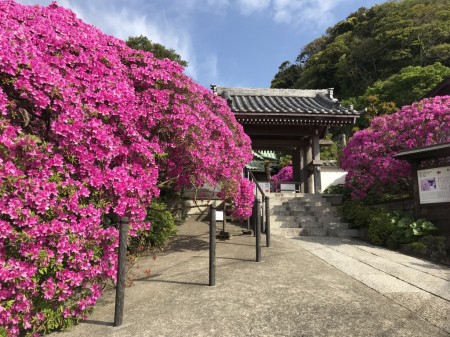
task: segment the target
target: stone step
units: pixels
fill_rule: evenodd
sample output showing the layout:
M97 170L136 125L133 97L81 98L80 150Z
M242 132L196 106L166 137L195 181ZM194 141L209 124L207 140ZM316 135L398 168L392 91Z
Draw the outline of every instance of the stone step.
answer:
M285 215L281 215L277 216L271 217L271 222L293 222L298 223L317 222L316 218L311 216L305 217L301 217Z
M298 204L312 207L330 207L332 206L331 203L324 201L318 201L314 202L301 202Z
M341 237L347 237L358 238L360 237L360 233L359 229L341 229L336 232L336 236Z
M334 236L349 237L358 236L357 230L349 230L348 224L343 221L336 207L320 195L316 194L298 193L280 193L275 194L271 193L270 205L271 227L279 233L286 233L285 235Z
M310 236L327 236L327 230L323 228L305 228L305 235Z
M315 217L316 221L321 223L322 224L327 225L330 223L340 222L344 222L342 218L341 217L327 214L323 214L321 215L316 215Z
M281 197L275 198L271 197L270 200L270 202L328 202L327 200L321 197L316 197L312 196L314 197Z
M308 193L300 193L284 192L286 193L281 192L278 192L274 193L268 193L267 195L274 199L282 197L297 198L311 197L314 198L322 198L322 195L320 194Z
M324 223L321 225L330 229L347 229L349 228L349 224L344 222L334 221L335 222L330 222Z
M310 211L302 210L274 210L270 212L271 217L272 216L277 216L281 215L288 216L295 216L299 217L310 216L314 216L314 213Z
M308 228L317 227L321 225L314 222L302 222L304 223L296 222L276 221L271 221L270 225L272 229L273 228Z
M274 235L291 236L300 236L305 235L305 229L303 228L276 228L272 229L271 227L271 235L274 234Z
M311 205L307 204L309 205L300 205L303 207L308 210L310 210L316 212L333 212L337 213L338 212L336 208L330 205L328 206L317 206Z

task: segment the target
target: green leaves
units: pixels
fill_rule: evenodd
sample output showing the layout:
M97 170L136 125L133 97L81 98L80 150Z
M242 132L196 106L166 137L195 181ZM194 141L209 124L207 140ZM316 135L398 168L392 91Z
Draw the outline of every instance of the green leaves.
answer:
M450 73L450 8L447 0L402 0L387 2L381 5L376 5L369 9L363 8L349 15L346 19L327 29L324 35L304 46L297 57L295 65L285 60L280 67L272 82L273 88L319 88L334 87L336 95L339 99L357 101L356 109L362 109L366 107L373 109L366 117L370 120L375 116L394 112L402 106L417 100ZM368 127L368 122L364 121L360 127Z
M413 216L407 215L400 215L396 222L393 223L397 226L390 236L391 240L397 243L403 244L410 243L417 240L419 236L420 237L430 234L437 229L435 225L429 221L424 219L420 219L414 220Z
M158 43L153 42L146 37L142 35L134 37L130 37L126 40L126 44L131 48L139 50L147 51L148 52L152 52L156 58L162 59L167 58L178 63L179 64L184 67L188 67L188 62L182 59L180 55L173 49L168 49L164 46Z

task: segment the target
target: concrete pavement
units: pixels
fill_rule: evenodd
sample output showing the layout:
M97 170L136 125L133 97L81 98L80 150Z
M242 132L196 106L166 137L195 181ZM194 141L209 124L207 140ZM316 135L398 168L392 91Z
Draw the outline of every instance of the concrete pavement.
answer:
M449 283L450 269L365 244L355 240L313 237L291 238L273 236L271 248L262 248L262 262L255 263L254 236L241 235L241 227L228 226L233 235L232 240L217 242L217 270L215 287L208 287L208 224L189 220L180 226L177 238L166 251L154 257L143 257L131 270L132 285L126 289L124 324L120 327L113 327L114 305L114 290L107 291L88 319L67 332L53 334L57 337L96 336L184 336L238 336L365 336L450 336L450 314Z
M390 299L398 303L446 331L450 333L450 268L424 260L379 247L357 240L328 237L298 237L294 240L300 246L329 264Z

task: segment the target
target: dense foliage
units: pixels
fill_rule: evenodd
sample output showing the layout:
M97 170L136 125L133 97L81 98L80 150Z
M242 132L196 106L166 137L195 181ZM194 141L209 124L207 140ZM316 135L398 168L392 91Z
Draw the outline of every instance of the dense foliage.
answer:
M410 165L406 161L394 159L393 155L400 151L417 147L441 143L450 142L450 96L441 96L420 101L411 105L404 106L401 110L393 114L374 118L369 128L355 133L344 149L341 164L342 168L348 171L346 178L346 186L351 190L352 198L359 199L369 194L374 194L384 192L390 192L402 184L407 186L410 181L411 175Z
M368 115L361 119L360 128L366 127L366 118L370 120L373 116L393 112L402 106L418 100L445 77L450 75L450 8L448 0L398 0L376 5L369 9L362 8L327 30L325 34L303 47L299 54L295 63L283 62L272 82L273 88L305 88L310 89L334 87L337 97L349 103L355 104L357 109L369 108Z
M167 210L167 205L157 198L147 207L147 212L146 221L150 222L151 226L150 230L142 229L138 231L137 235L130 238L128 244L128 251L133 255L137 255L149 249L150 247L156 249L163 249L170 238L176 234L176 224L172 213Z
M206 183L220 184L227 189L224 197L234 201L234 212L244 218L249 214L253 198L250 183L242 179L242 168L252 157L248 138L224 101L183 74L181 65L167 59L159 60L149 53L128 48L124 42L102 33L93 26L85 24L70 11L53 4L47 7L20 5L12 1L0 1L0 328L0 335L17 335L26 331L43 332L66 326L84 316L100 296L103 283L115 276L117 231L113 220L119 216L130 216L131 235L150 227L147 207L163 188L179 188Z
M164 46L158 43L152 41L146 37L142 35L138 36L130 37L126 40L126 44L131 48L144 51L150 52L157 58L162 59L167 58L178 63L179 64L184 67L188 67L188 62L182 59L180 55L173 49L168 49Z
M345 219L350 222L353 228L368 228L368 240L373 244L386 246L391 249L397 249L402 245L408 245L410 252L425 254L432 258L440 259L446 257L446 241L445 237L435 236L437 228L433 223L424 219L415 219L411 214L398 211L391 211L384 208L376 207L370 207L359 201L348 200L339 208ZM418 252L419 247L422 251Z

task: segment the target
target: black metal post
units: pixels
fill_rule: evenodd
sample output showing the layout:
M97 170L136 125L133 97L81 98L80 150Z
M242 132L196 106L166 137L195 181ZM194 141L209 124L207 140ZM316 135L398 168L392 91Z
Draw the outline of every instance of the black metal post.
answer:
M209 259L209 286L215 286L215 270L216 265L215 261L216 253L216 209L214 205L210 205L210 226Z
M269 196L265 196L265 203L266 221L266 246L269 247L270 247L270 205Z
M253 208L251 217L251 221L253 232L253 236L256 237L256 232L257 214L257 205L256 201L257 199L257 195L255 198L255 203L254 201Z
M261 230L262 233L265 233L265 227L266 223L265 218L266 218L265 207L265 200L264 195L262 195L261 200L261 210L260 212L261 216L260 220Z
M260 215L260 211L261 207L260 206L260 202L258 198L256 198L255 203L256 204L255 211L255 226L256 246L256 262L260 262L261 260L261 232Z
M115 303L114 326L116 327L121 326L123 321L124 301L125 286L126 262L127 240L129 217L121 217L119 225L119 241L118 262L117 275L116 294Z

